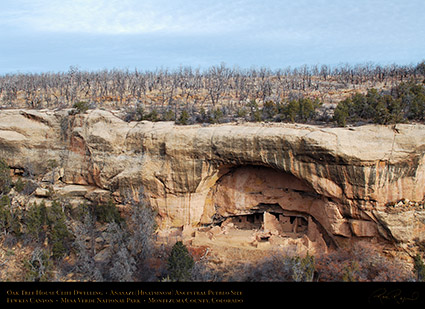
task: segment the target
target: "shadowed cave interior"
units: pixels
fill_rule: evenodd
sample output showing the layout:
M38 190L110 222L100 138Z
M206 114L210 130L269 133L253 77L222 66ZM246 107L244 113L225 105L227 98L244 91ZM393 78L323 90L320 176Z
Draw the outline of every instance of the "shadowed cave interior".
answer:
M312 188L301 180L290 174L267 167L261 166L247 165L233 167L218 180L212 190L212 197L216 211L212 221L212 226L226 226L230 224L237 229L270 232L281 237L301 238L304 234L310 236L314 233L322 238L329 247L333 243L332 238L318 221L307 211L314 200L323 198ZM266 237L262 241L268 241Z

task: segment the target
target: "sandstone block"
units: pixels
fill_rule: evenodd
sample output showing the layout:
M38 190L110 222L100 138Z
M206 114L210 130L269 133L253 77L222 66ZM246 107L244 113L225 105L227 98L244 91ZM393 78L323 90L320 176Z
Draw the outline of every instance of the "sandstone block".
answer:
M357 220L350 220L351 231L352 231L355 236L362 237L372 237L379 236L376 225L376 223L371 221Z
M34 193L36 195L34 196L41 197L49 197L50 195L50 193L48 189L42 188L41 189L40 187L36 189Z

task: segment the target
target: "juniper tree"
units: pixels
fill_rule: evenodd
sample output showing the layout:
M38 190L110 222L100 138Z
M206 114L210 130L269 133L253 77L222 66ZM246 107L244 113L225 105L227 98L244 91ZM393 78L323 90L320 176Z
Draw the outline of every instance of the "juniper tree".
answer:
M40 204L34 203L29 209L25 215L24 219L25 227L26 225L27 234L30 238L30 239L41 242L44 242L45 234L44 227L47 223L47 209L43 200Z
M187 248L181 241L177 241L172 248L170 255L167 262L168 266L169 278L174 281L190 281L192 267L194 266L194 261Z
M52 244L52 257L57 259L63 257L69 250L71 245L72 239L72 235L68 229L67 224L67 219L63 209L63 205L58 201L53 201L52 206L48 209L47 214L47 222L49 226L50 231L49 236L49 240Z

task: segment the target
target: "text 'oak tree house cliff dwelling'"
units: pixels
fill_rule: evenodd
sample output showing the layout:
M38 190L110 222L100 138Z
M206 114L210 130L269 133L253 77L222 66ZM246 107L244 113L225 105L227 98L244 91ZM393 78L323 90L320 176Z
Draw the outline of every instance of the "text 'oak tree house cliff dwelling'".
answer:
M425 188L425 126L404 124L393 126L380 126L370 125L352 128L335 128L287 124L243 124L178 126L169 122L153 123L145 121L126 123L110 111L92 110L84 114L70 114L68 110L52 111L3 110L0 115L0 154L15 171L31 168L32 173L47 190L47 184L40 181L44 178L59 174L50 190L66 192L68 186L78 187L81 199L114 198L118 203L124 202L123 193L131 190L135 196L142 186L150 203L158 212L159 233L175 228L183 229L185 240L200 241L205 233L218 241L241 236L241 241L249 238L248 246L255 248L279 246L296 242L317 250L348 245L357 241L373 241L412 251L425 241L425 211L423 207ZM57 162L54 167L48 162Z

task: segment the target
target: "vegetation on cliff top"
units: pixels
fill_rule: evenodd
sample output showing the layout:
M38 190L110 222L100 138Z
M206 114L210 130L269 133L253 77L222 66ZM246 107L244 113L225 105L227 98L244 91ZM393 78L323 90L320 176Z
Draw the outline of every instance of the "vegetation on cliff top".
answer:
M391 124L410 121L423 121L425 118L425 86L410 81L399 85L391 89L390 93L379 92L375 89L369 89L366 95L357 93L339 103L334 112L333 119L341 126L345 126L347 122L354 123L360 121L367 121L379 124Z
M203 71L189 67L183 67L173 71L165 69L153 71L106 70L95 72L80 71L77 67L71 67L68 72L31 74L8 74L0 77L0 103L2 108L46 108L50 109L73 108L76 113L83 113L91 108L121 109L125 111L124 120L174 121L179 124L208 123L220 123L240 120L247 121L304 122L336 123L340 125L370 122L383 124L410 121L424 121L424 101L425 61L415 65L405 66L394 65L381 66L368 63L354 66L346 65L331 67L326 65L272 70L265 68L254 68L247 70L227 67L223 64L211 67Z

